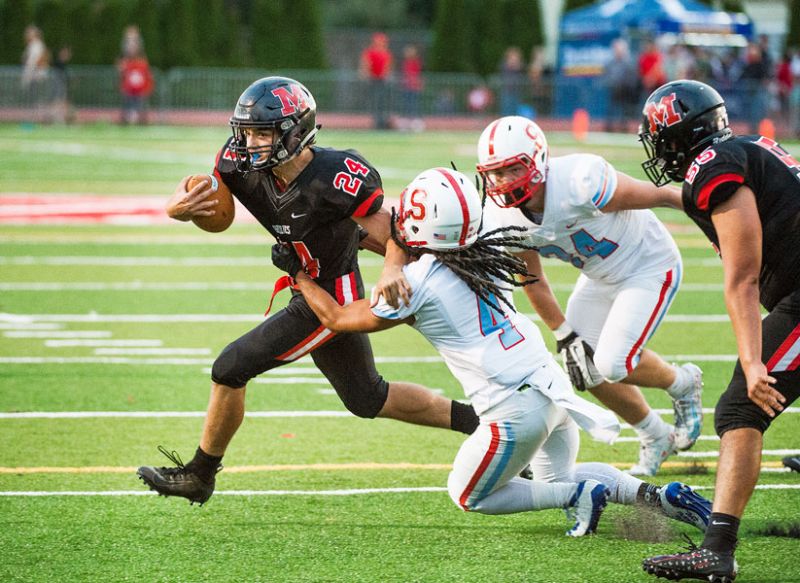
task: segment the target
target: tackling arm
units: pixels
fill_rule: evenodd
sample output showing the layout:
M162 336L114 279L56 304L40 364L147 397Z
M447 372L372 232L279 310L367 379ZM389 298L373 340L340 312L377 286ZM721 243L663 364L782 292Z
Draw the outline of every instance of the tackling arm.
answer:
M546 276L542 269L539 253L533 250L528 250L515 254L525 262L528 273L534 274L539 278L536 283L524 286L523 290L532 306L549 328L555 330L565 323L565 318L558 302L553 293Z
M681 190L672 185L657 187L650 182L635 179L621 172L617 172L617 187L611 200L602 208L603 213L627 210L644 209L659 207L669 207L681 210L683 209Z
M735 333L740 361L747 380L749 398L758 405L771 417L784 408L780 405L786 399L770 385L777 382L768 372L762 361L762 328L759 304L759 277L762 260L762 230L754 193L749 187L741 186L732 197L716 206L712 212L711 218L718 236L724 272L724 292L726 305Z
M408 261L407 255L391 238L391 214L384 207L367 217L352 217L356 222L367 231L368 236L362 243L362 247L381 254L385 254L384 266L380 278L373 291L373 305L377 304L378 297L383 296L392 307L397 308L401 299L407 306L411 295L411 288L403 273L402 268Z
M309 305L324 326L334 332L372 332L387 329L403 323L406 320L392 320L380 318L373 314L366 299L359 300L345 306L340 305L322 288L302 271L297 274L296 281L296 287L303 295Z

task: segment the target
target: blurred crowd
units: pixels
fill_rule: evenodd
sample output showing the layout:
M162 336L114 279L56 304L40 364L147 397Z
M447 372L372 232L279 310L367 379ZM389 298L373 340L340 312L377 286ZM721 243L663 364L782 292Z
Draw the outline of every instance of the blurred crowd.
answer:
M606 84L609 88L609 114L607 118L607 130L625 130L625 121L636 118L636 109L653 90L669 80L692 79L710 84L722 94L734 115L748 123L752 133L756 133L762 120L768 117L786 126L796 135L800 135L800 50L788 50L776 61L769 49L768 37L763 35L743 47L711 48L678 44L663 47L652 40L644 41L637 56L632 55L627 42L620 38L612 43L612 56L605 69Z

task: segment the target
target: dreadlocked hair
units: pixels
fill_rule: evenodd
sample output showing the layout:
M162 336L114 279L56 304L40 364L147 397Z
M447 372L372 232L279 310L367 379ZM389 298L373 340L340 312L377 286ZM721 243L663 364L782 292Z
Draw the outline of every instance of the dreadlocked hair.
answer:
M534 247L525 243L523 236L511 234L524 232L526 228L512 226L495 229L480 235L474 243L467 248L451 250L432 250L421 247L408 246L401 238L398 233L393 209L391 225L391 237L411 257L418 258L424 254L432 254L455 274L482 300L497 310L503 312L501 308L492 298L502 301L511 311L516 311L512 303L507 300L503 292L535 283L539 280L535 275L528 273L525 262L507 252L505 247L510 246L526 249L534 249Z

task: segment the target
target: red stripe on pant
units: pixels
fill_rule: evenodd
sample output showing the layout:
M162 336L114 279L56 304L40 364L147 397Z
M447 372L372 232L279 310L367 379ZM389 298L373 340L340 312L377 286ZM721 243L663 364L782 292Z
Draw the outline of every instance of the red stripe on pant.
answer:
M459 498L459 504L465 511L469 511L468 504L468 500L475 487L489 466L498 449L500 438L500 434L499 429L496 423L491 423L490 426L492 436L489 448L474 474Z
M779 363L800 337L800 324L797 325L779 347L769 360L766 365L768 372L773 372L773 370ZM795 370L800 364L800 354L789 365L787 368L774 372L779 372Z
M633 359L638 352L640 348L644 343L653 324L664 303L668 291L671 285L673 277L673 270L669 270L666 275L664 284L662 286L657 304L648 321L642 334L633 347L626 359L626 369L629 375L633 370Z

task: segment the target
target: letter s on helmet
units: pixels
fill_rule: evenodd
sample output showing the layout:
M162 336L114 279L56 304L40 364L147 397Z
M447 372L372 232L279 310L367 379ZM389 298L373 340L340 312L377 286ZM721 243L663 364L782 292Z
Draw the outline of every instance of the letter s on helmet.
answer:
M405 245L427 248L433 250L454 250L468 247L477 239L482 217L482 208L481 197L472 181L460 172L445 168L433 168L420 173L402 192L400 198L400 208L397 220Z
M549 154L547 142L543 132L536 123L524 117L518 116L507 116L494 121L485 128L479 139L478 146L478 159L477 170L484 180L487 193L499 207L516 207L528 200L532 196L537 184L545 181ZM526 169L525 174L517 179L503 184L497 182L494 177L494 171L511 166L520 162Z
M668 83L655 90L645 102L639 136L648 157L641 165L649 179L658 187L671 181L682 182L691 163L702 151L713 144L727 140L732 136L724 101L717 91L705 83L689 80L681 80Z
M240 96L233 114L229 121L234 137L231 147L235 160L237 171L249 171L268 169L290 160L313 142L319 127L315 124L316 104L313 96L305 86L290 78L273 76L263 78L251 84ZM275 128L276 133L273 145L248 149L244 132L246 128L266 129Z

